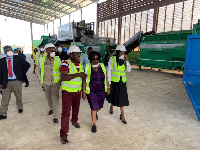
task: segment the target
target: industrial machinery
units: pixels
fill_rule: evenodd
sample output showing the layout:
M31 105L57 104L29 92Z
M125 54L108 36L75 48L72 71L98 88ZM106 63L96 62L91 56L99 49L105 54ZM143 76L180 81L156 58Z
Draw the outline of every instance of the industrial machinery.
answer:
M92 47L94 51L98 51L101 55L101 60L99 61L105 63L106 65L108 61L111 56L115 54L115 49L117 45L114 38L102 37L95 37L94 34L94 22L89 23L85 23L84 19L83 21L79 22L72 22L58 27L58 37L55 36L57 35L42 36L41 39L41 44L45 45L46 43L50 42L56 44L62 45L63 49L63 52L67 52L69 46L72 45L76 45L81 49L83 53L88 53L86 52L88 48L88 47ZM139 46L139 40L142 33L143 32L139 32L139 33L135 35L125 43L124 44L127 50L127 54L134 49L134 48Z
M183 68L185 60L186 44L187 40L187 36L192 34L192 30L183 30L181 31L176 31L166 32L150 35L141 36L141 40L139 48L140 48L140 53L139 68L141 71L141 66L163 69L175 69L179 68L179 69Z

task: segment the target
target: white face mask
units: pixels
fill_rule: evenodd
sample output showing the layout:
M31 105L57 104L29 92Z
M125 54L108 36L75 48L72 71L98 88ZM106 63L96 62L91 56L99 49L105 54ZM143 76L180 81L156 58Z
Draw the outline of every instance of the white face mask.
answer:
M14 55L18 55L18 53L14 53Z
M94 68L99 66L99 63L95 65L92 65L93 69Z
M119 57L119 59L124 60L124 55L123 55Z
M13 56L15 54L11 51L8 51L7 54L9 57Z
M44 48L40 48L40 51L44 52Z
M58 52L62 52L62 48L60 46L58 49Z
M50 55L52 58L55 57L55 52L52 52Z

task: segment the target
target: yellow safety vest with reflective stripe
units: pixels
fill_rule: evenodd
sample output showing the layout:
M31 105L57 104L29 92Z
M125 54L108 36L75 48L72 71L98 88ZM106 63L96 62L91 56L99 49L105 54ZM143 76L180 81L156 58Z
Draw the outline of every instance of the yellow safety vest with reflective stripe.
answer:
M33 56L33 60L37 59L36 58L35 59L36 55L34 51L32 52Z
M86 94L90 94L90 87L89 87L91 76L91 64L89 63L90 64L86 64L85 71L86 75L87 73L86 86ZM104 65L105 64L100 63L100 65L102 69L105 76L104 83L105 92L107 92L107 84L106 73L106 69Z
M57 56L55 56L54 59L53 72L54 82L57 83L60 81L60 69L61 61L59 57ZM44 65L46 57L47 56L45 56L41 58L41 65L40 63L41 71L41 84L43 84L44 78L44 71L45 73Z
M68 92L77 92L82 90L82 78L78 77L73 79L72 79L69 81L62 81L62 90L64 90ZM69 75L83 72L83 67L81 63L79 65L79 72L76 68L76 67L73 62L72 63L70 59L68 59L67 62L69 66L68 65L69 71L68 75L69 73Z
M120 81L120 77L122 77L122 80L124 84L126 81L126 71L125 73L126 67L124 63L122 66L117 65L116 58L116 56L113 56L109 59L111 59L111 63L112 67L111 72L111 81L115 82L119 82Z
M39 58L40 52L37 52L35 56L35 61L37 67L39 63Z

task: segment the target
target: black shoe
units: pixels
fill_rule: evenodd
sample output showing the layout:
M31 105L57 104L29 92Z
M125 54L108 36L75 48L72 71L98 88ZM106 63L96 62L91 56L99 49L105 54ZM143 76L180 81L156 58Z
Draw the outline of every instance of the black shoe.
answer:
M96 120L98 120L98 115L96 113Z
M72 123L72 125L76 128L80 128L80 124L78 123Z
M53 119L54 124L55 123L59 123L58 120L59 119Z
M0 115L0 120L7 119L7 116Z
M53 114L53 110L49 110L49 111L48 115L52 115Z
M43 91L45 91L44 87L42 86Z
M23 113L23 109L18 109L18 113L20 114Z
M93 124L91 131L93 132L91 133L96 133L97 131L96 125L95 127Z
M123 121L121 116L120 114L120 120L122 120L122 122L122 123L127 124L127 122L128 121L124 120Z
M25 87L28 87L29 85L30 84L26 84Z
M66 139L68 138L62 138L60 139L62 144L66 144L70 142Z

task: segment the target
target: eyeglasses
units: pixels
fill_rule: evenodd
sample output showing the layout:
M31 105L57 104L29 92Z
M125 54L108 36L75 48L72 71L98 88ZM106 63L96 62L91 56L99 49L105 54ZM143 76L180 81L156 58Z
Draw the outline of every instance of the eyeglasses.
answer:
M101 60L98 58L92 58L92 60Z

